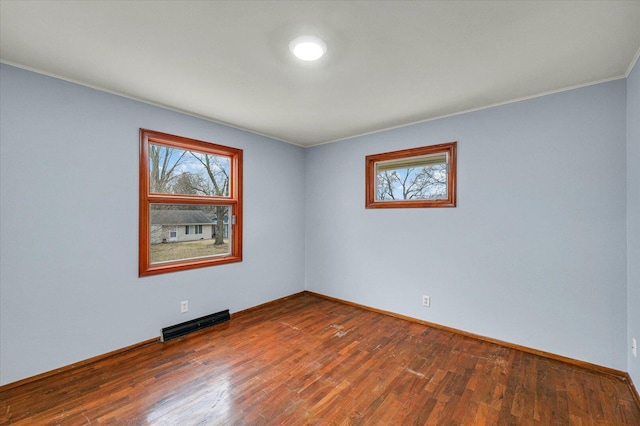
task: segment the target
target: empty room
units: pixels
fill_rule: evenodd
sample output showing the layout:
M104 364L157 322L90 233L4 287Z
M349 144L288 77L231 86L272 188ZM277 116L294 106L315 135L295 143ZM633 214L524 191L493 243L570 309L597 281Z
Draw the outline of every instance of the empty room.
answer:
M34 1L0 0L0 425L640 425L640 63L640 1Z

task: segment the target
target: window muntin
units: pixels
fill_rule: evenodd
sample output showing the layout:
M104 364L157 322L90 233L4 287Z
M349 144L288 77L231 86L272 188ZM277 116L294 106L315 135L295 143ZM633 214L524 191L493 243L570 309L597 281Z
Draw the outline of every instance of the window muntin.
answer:
M366 156L366 208L441 207L456 207L456 142Z
M241 261L242 245L242 150L147 130L141 129L140 184L140 195L139 276Z

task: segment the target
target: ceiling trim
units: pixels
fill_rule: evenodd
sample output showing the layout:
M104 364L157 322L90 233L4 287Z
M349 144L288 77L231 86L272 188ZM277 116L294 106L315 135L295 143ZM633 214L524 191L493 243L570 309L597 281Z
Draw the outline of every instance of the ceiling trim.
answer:
M112 90L73 79L32 67L0 59L0 63L35 73L99 91L105 93L121 97L138 102L168 110L174 112L186 115L213 123L225 126L250 133L270 139L305 148L306 146L290 141L277 138L273 136L260 133L253 130L195 113L187 111L167 105L142 98L136 97Z
M315 144L309 147L318 146L352 139L378 133L428 122L470 113L501 106L524 101L573 90L627 78L629 73L626 74L583 84L570 86L525 97L518 98L511 100L475 108L453 113L407 123L374 131Z
M634 68L636 64L637 64L640 57L640 49L639 47L634 57L626 71L625 76L625 78L628 77Z
M639 48L624 75L617 76L592 82L571 86L511 100L453 113L411 122L354 135L306 146L299 143L278 138L236 125L159 103L132 96L86 83L34 68L4 60L0 60L4 64L68 82L110 94L164 109L232 128L250 133L273 140L278 141L300 147L304 149L362 137L414 125L470 113L519 102L595 85L627 78L640 58L640 50Z

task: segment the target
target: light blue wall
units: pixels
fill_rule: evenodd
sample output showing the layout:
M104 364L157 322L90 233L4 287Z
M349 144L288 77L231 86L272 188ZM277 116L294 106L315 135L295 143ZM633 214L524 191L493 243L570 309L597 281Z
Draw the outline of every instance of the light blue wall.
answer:
M0 384L8 383L159 336L160 328L227 308L234 312L304 290L304 152L302 148L1 64L0 73L0 195L1 199L0 216ZM138 279L137 264L138 238L138 131L141 127L244 149L244 261L239 263ZM189 299L189 313L179 314L180 300Z
M640 66L637 62L627 80L627 227L628 305L628 338L627 342L628 364L628 371L637 389L640 389L640 357L634 357L630 354L631 340L634 336L640 346ZM640 347L637 354L640 356Z
M0 384L8 383L158 336L159 328L226 308L233 312L303 290L309 290L495 338L626 371L640 383L638 360L628 356L630 336L640 337L640 221L640 129L640 78L637 65L630 78L338 142L305 150L256 135L4 65L0 68ZM245 155L245 220L244 259L242 263L143 278L137 278L138 162L138 129L142 127L242 148ZM458 208L449 209L364 210L364 157L369 154L458 140ZM179 301L190 300L190 313L179 315ZM432 308L419 306L423 293L432 296Z
M625 80L620 80L387 131L308 149L306 155L306 289L315 292L498 339L626 371L627 288L626 279L626 126ZM458 208L433 209L364 209L364 161L365 155L458 140ZM421 295L431 295L431 308L421 307Z

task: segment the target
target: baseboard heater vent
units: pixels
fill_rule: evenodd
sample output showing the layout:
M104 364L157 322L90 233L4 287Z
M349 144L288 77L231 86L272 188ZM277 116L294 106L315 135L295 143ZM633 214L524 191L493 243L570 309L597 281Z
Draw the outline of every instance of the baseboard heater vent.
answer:
M171 326L162 329L162 333L161 340L164 342L183 336L192 332L206 328L219 323L225 322L230 320L230 314L228 309L220 312L209 315Z

